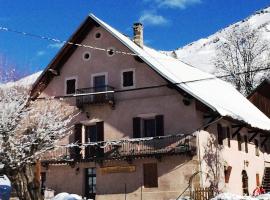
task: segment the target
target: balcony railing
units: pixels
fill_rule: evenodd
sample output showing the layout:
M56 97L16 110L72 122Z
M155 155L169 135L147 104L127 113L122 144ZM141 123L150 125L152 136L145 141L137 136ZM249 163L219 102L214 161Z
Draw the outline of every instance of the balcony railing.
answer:
M121 140L116 141L100 142L97 144L91 143L83 145L72 147L60 147L54 150L43 155L42 160L46 162L54 162L77 161L95 161L106 160L125 159L129 159L141 157L150 157L157 156L178 154L189 153L194 153L196 149L195 141L194 136L186 135L169 135L171 136L166 136L151 138L144 138Z
M79 108L86 104L104 104L109 103L113 105L114 105L114 88L110 86L106 85L105 86L99 87L84 88L78 89L76 91L76 104Z

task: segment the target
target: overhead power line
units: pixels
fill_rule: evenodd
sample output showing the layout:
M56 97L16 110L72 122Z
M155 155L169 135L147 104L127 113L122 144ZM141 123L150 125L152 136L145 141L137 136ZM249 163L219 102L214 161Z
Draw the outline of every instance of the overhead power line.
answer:
M12 29L5 27L0 26L0 31L3 31L15 33L21 35L30 37L38 39L45 40L56 43L61 44L67 44L76 46L81 47L88 48L101 51L107 52L111 51L111 49L107 49L84 44L76 43L65 40L61 40L56 38L49 37L40 35L27 32L15 30L16 29ZM134 56L138 55L133 53L123 51L115 50L114 52L118 54Z

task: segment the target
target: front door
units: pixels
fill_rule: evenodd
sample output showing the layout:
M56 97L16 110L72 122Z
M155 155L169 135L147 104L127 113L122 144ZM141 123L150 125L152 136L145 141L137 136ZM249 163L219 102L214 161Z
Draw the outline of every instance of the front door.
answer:
M86 197L91 199L95 199L96 191L96 168L86 168L85 171L85 195Z
M249 195L248 186L248 176L246 171L244 169L242 172L242 181L243 195Z

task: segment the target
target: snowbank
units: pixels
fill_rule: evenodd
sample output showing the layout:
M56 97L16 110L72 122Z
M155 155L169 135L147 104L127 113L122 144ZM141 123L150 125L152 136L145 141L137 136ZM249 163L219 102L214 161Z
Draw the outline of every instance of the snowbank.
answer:
M62 193L60 193L56 195L52 200L82 200L82 197L78 195L74 194Z
M260 195L256 197L246 196L242 196L234 194L228 193L222 193L220 194L214 198L210 199L213 200L270 200L270 195L269 193L267 194Z

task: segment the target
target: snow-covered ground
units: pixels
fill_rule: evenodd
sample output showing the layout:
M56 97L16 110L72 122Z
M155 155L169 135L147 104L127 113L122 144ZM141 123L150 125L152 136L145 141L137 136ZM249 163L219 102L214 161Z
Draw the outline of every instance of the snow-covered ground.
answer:
M242 196L229 193L222 193L220 194L211 200L270 200L270 194L263 194L256 197L246 196Z
M269 193L260 195L256 197L248 196L242 196L230 193L222 193L216 196L217 197L210 199L213 200L270 200L270 195ZM59 194L55 196L52 200L83 200L81 196L74 194L63 193L59 193ZM190 200L190 198L186 197L182 197L177 200Z
M82 200L82 197L78 195L74 194L64 193L60 193L56 195L52 200Z
M230 193L222 193L211 199L212 200L270 200L270 195L269 193L260 195L256 197L248 196L243 196ZM176 200L190 200L190 198L188 197L182 197L178 199Z

